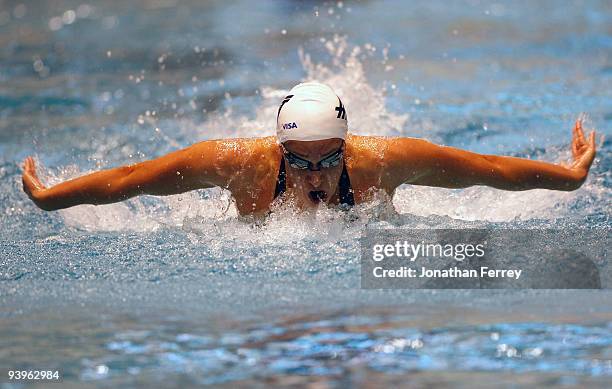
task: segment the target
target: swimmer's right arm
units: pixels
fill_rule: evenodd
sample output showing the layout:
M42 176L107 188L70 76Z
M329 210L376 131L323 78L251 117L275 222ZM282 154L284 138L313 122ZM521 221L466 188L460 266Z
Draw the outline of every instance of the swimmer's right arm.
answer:
M230 176L224 172L231 170L223 164L231 158L217 158L217 141L204 141L155 159L92 173L47 188L37 176L33 157L28 157L24 162L24 171L22 177L24 191L39 208L49 211L66 208L81 204L106 204L122 201L141 194L162 195L177 194L197 189L219 186L226 186Z

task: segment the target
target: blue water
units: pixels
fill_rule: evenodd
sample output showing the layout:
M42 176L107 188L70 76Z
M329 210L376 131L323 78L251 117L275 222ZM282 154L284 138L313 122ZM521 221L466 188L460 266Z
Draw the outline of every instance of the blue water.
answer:
M299 2L206 2L161 0L132 2L14 2L0 4L0 368L60 369L66 383L84 387L235 385L307 385L348 386L449 385L472 387L475 380L505 386L609 386L612 375L612 294L606 290L417 290L369 291L360 289L359 237L365 228L610 228L612 93L612 7L608 1L540 2ZM364 135L413 136L482 153L511 155L554 162L568 160L571 125L583 111L589 116L585 126L605 135L587 183L574 193L548 191L506 192L480 187L457 190L402 186L390 204L384 197L356 208L352 218L330 208L296 216L291 209L280 209L258 225L239 218L228 193L216 188L163 198L143 197L108 206L81 206L48 214L36 208L21 191L20 163L27 155L35 155L43 181L51 184L92 171L152 158L208 138L273 135L277 104L294 83L314 78L332 85L346 103L351 131Z

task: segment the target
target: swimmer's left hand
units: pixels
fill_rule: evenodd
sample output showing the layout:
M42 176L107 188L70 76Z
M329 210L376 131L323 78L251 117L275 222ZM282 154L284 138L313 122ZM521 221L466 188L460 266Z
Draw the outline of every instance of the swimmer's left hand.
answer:
M46 188L37 176L35 163L33 157L28 157L24 160L23 167L22 182L24 191L33 202L39 207L45 209L42 203L41 194Z
M573 161L568 168L574 172L578 177L579 180L584 181L586 178L595 156L596 152L595 138L596 134L594 130L590 133L587 141L585 138L582 126L582 119L578 119L573 129L572 150Z

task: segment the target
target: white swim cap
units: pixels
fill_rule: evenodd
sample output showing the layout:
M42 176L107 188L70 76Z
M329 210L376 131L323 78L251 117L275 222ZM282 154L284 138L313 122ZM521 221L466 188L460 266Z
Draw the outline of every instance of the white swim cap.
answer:
M346 112L344 106L331 87L317 82L308 82L299 84L291 89L289 93L283 100L279 108L277 116L277 138L282 143L289 140L308 141L336 138L346 139L348 129Z

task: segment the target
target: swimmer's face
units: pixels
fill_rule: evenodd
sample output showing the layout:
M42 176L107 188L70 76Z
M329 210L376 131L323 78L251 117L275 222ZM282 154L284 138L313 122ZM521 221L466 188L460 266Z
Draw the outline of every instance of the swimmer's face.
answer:
M287 175L287 190L292 194L299 205L306 206L313 206L321 202L329 203L333 198L338 188L338 184L344 164L343 158L337 159L337 152L343 149L344 143L342 139L335 138L326 140L310 141L288 141L283 144L286 151L303 160L309 161L311 168L317 170L301 169L291 166L290 160L285 155L285 163ZM334 166L323 167L329 160ZM324 163L319 164L322 160Z

